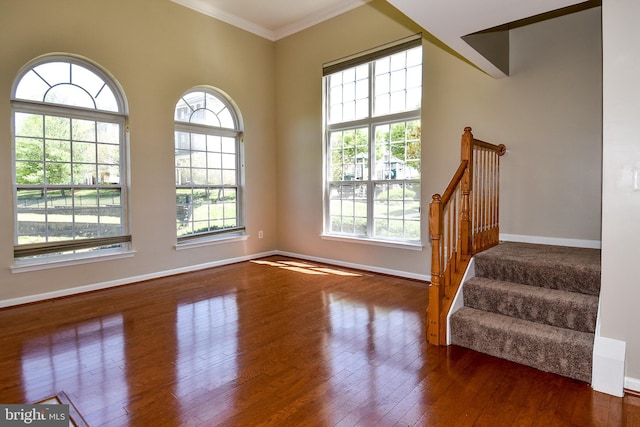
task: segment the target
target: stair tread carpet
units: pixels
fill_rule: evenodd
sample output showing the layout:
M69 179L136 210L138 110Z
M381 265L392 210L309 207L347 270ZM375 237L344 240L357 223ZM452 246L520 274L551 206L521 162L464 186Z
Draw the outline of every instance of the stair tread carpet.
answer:
M551 326L464 306L451 317L451 343L539 369L590 383L594 334Z
M473 277L466 282L463 289L465 305L470 307L526 320L579 331L593 333L595 328L598 306L598 298L594 296L583 294L502 281L479 277Z
M515 242L504 242L492 248L476 255L476 275L493 279L592 295L599 296L600 286L600 250L594 249L532 244Z

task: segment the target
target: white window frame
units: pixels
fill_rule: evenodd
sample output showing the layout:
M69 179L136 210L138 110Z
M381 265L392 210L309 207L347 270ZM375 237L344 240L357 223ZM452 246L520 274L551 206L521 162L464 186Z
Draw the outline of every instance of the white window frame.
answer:
M325 64L323 68L323 127L324 191L323 195L324 225L323 237L331 240L335 239L348 241L378 244L391 247L403 247L408 246L422 248L421 237L420 191L418 191L418 234L417 238L401 238L375 235L375 186L382 184L404 184L421 186L421 176L411 179L380 179L374 176L376 157L376 141L375 130L376 126L403 122L421 121L421 108L374 116L375 89L374 68L375 61L397 53L421 46L421 34L413 36L355 55ZM330 97L329 76L340 71L365 65L369 66L368 77L368 116L351 120L330 122ZM356 129L367 129L368 136L367 176L360 177L356 170L354 178L347 180L332 180L332 168L331 133ZM332 230L331 207L332 196L331 191L332 185L348 185L364 185L367 203L366 222L366 231L362 233Z
M14 221L14 266L17 271L24 267L67 265L74 260L110 258L131 252L131 237L129 229L128 172L127 104L124 92L119 84L109 73L88 59L73 54L49 54L33 59L21 69L14 81L11 94L12 122L12 150ZM18 184L16 174L17 161L16 156L17 141L16 118L20 113L93 121L97 123L111 123L119 126L118 143L118 161L119 183L99 183L97 179L92 183L48 184L44 182L37 184ZM24 189L39 190L43 192L65 189L76 191L95 189L97 191L115 189L119 191L121 233L116 236L85 238L74 232L72 239L57 241L49 241L49 230L46 231L46 242L19 244L18 239L19 211L18 192ZM110 105L108 109L103 109L97 100L101 92L92 93L84 87L74 83L72 77L66 82L56 84L47 83L50 87L45 93L42 100L19 96L18 91L21 83L27 74L34 74L37 67L51 63L62 63L74 66L81 67L93 73L102 80L103 86L101 90L108 88L113 96L114 105ZM71 85L84 91L93 101L94 108L69 104L45 101L46 93L59 84ZM96 157L95 163L85 163L98 168L100 164ZM71 146L77 142L70 134L69 139ZM45 210L45 224L48 220L49 209ZM75 160L70 160L70 167L75 164ZM46 139L43 134L42 139L46 147ZM47 162L44 152L43 163ZM75 204L71 206L75 213Z
M183 93L176 104L174 112L174 128L176 137L174 137L175 152L176 190L176 231L177 247L192 247L210 243L221 243L243 239L246 235L244 215L244 161L243 126L242 117L237 106L227 94L216 88L208 86L196 86ZM235 184L199 184L181 182L178 161L178 151L194 153L192 149L178 148L177 132L188 134L191 140L193 134L234 139L235 149ZM228 190L235 191L235 225L218 229L184 234L180 234L181 215L185 215L187 223L189 217L193 218L193 206L178 200L179 192L186 190L203 190L208 192L212 189L218 192ZM230 115L234 126L218 126L177 119L177 111L181 101L190 94L202 92L212 96L222 103ZM216 170L221 168L209 167L208 162L205 170ZM190 161L189 166L180 168L187 169L194 169ZM208 217L209 223L216 218ZM198 108L205 111L205 105ZM211 113L217 116L217 112L207 111ZM180 212L185 209L189 212L185 213Z

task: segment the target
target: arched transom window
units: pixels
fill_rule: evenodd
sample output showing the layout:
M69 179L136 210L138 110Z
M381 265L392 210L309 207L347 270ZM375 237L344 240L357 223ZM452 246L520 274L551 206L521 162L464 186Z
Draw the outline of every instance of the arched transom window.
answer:
M238 112L228 97L221 92L207 87L197 87L183 94L175 106L175 160L176 182L176 217L177 237L179 242L190 238L242 232L244 228L241 205L242 174L241 123Z

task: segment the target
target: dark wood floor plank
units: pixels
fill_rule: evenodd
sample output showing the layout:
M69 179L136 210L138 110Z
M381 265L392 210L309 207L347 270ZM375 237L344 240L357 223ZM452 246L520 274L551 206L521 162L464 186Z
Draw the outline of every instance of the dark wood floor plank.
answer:
M436 347L426 344L425 325L428 289L420 282L283 257L268 258L142 282L117 288L0 310L0 403L28 403L64 391L92 426L385 426L568 426L577 425L640 426L640 399L636 397L615 398L592 391L588 385L457 347Z

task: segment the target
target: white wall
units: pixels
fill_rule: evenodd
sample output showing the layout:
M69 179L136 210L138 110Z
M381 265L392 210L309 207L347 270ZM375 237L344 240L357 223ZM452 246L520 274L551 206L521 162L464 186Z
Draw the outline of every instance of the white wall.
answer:
M634 189L633 182L634 171L640 170L640 140L638 129L640 114L640 57L637 42L640 38L640 28L637 24L637 18L640 14L640 3L635 0L603 0L603 136L602 253L601 336L626 341L626 386L640 391L640 335L638 331L637 309L640 298L640 272L638 268L640 233L640 191Z

